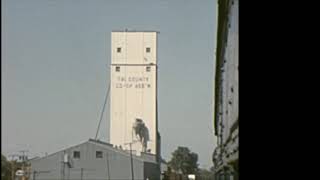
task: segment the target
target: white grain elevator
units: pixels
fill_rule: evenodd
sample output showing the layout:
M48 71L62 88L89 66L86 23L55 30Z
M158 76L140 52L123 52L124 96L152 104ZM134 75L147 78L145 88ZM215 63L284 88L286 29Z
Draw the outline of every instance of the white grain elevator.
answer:
M132 143L132 150L138 155L142 152L149 153L160 156L160 136L158 132L157 107L157 38L158 32L154 31L112 31L111 38L111 67L110 114L110 143L129 151L129 143Z

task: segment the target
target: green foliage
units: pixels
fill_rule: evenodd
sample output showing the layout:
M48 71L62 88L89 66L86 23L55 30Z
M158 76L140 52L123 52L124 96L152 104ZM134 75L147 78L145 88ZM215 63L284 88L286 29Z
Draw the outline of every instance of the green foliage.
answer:
M22 165L22 163L21 162L13 161L8 161L6 157L5 156L1 154L1 179L4 180L9 180L13 179L11 177L12 171L12 167L14 168L13 171L15 172L20 169L21 169Z
M11 177L11 166L9 160L8 162L5 156L1 154L1 179L5 180L9 180Z
M197 162L198 160L198 156L197 154L192 152L186 147L178 147L172 154L172 158L169 163L169 166L174 170L183 174L197 174L198 170L198 166Z

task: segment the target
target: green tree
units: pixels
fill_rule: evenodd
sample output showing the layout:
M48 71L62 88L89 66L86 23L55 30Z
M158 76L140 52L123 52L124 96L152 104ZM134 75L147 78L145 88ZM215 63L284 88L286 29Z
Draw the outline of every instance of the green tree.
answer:
M169 162L169 166L174 170L177 172L181 172L183 174L196 174L198 171L198 165L197 160L198 162L198 156L196 153L192 152L186 147L179 147L172 153L172 157L170 161Z
M1 154L1 179L5 180L9 180L11 177L11 166L9 160L8 162L5 156Z
M18 170L20 170L22 166L22 163L20 162L15 161L17 160L8 161L6 157L5 156L1 154L1 179L7 180L11 180L12 179L11 175L12 177L12 171L15 172ZM25 166L27 166L30 164L25 164ZM13 171L12 169L13 167Z

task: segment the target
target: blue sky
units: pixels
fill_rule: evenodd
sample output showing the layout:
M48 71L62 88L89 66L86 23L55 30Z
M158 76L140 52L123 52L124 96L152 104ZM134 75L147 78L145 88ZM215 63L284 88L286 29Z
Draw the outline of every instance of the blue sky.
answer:
M211 156L214 148L215 140L213 133L212 105L214 54L216 30L216 0L210 0L50 0L3 0L2 5L2 130L2 150L5 155L17 152L22 149L28 149L31 156L54 152L93 138L95 134L109 79L111 31L123 29L153 30L160 31L158 53L159 126L162 142L162 156L168 161L172 153L178 146L187 146L194 152L199 153L199 162L201 167L208 167L212 166ZM107 110L101 125L100 139L108 141L108 123L109 115Z

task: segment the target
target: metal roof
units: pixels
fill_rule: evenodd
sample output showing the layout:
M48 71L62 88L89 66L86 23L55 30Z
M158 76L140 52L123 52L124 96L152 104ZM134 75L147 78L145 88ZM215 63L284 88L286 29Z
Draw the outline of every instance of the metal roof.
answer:
M35 158L28 161L36 161L56 154L62 151L79 146L80 146L87 143L93 143L101 146L112 151L119 153L126 156L130 156L130 152L126 151L126 150L113 147L113 145L109 143L98 140L95 140L90 138L89 140L76 145L71 146L58 151L46 156ZM156 156L152 154L142 153L142 156L137 156L136 154L132 154L133 159L134 159L145 162L149 162L156 163L156 162L152 160L151 156Z

